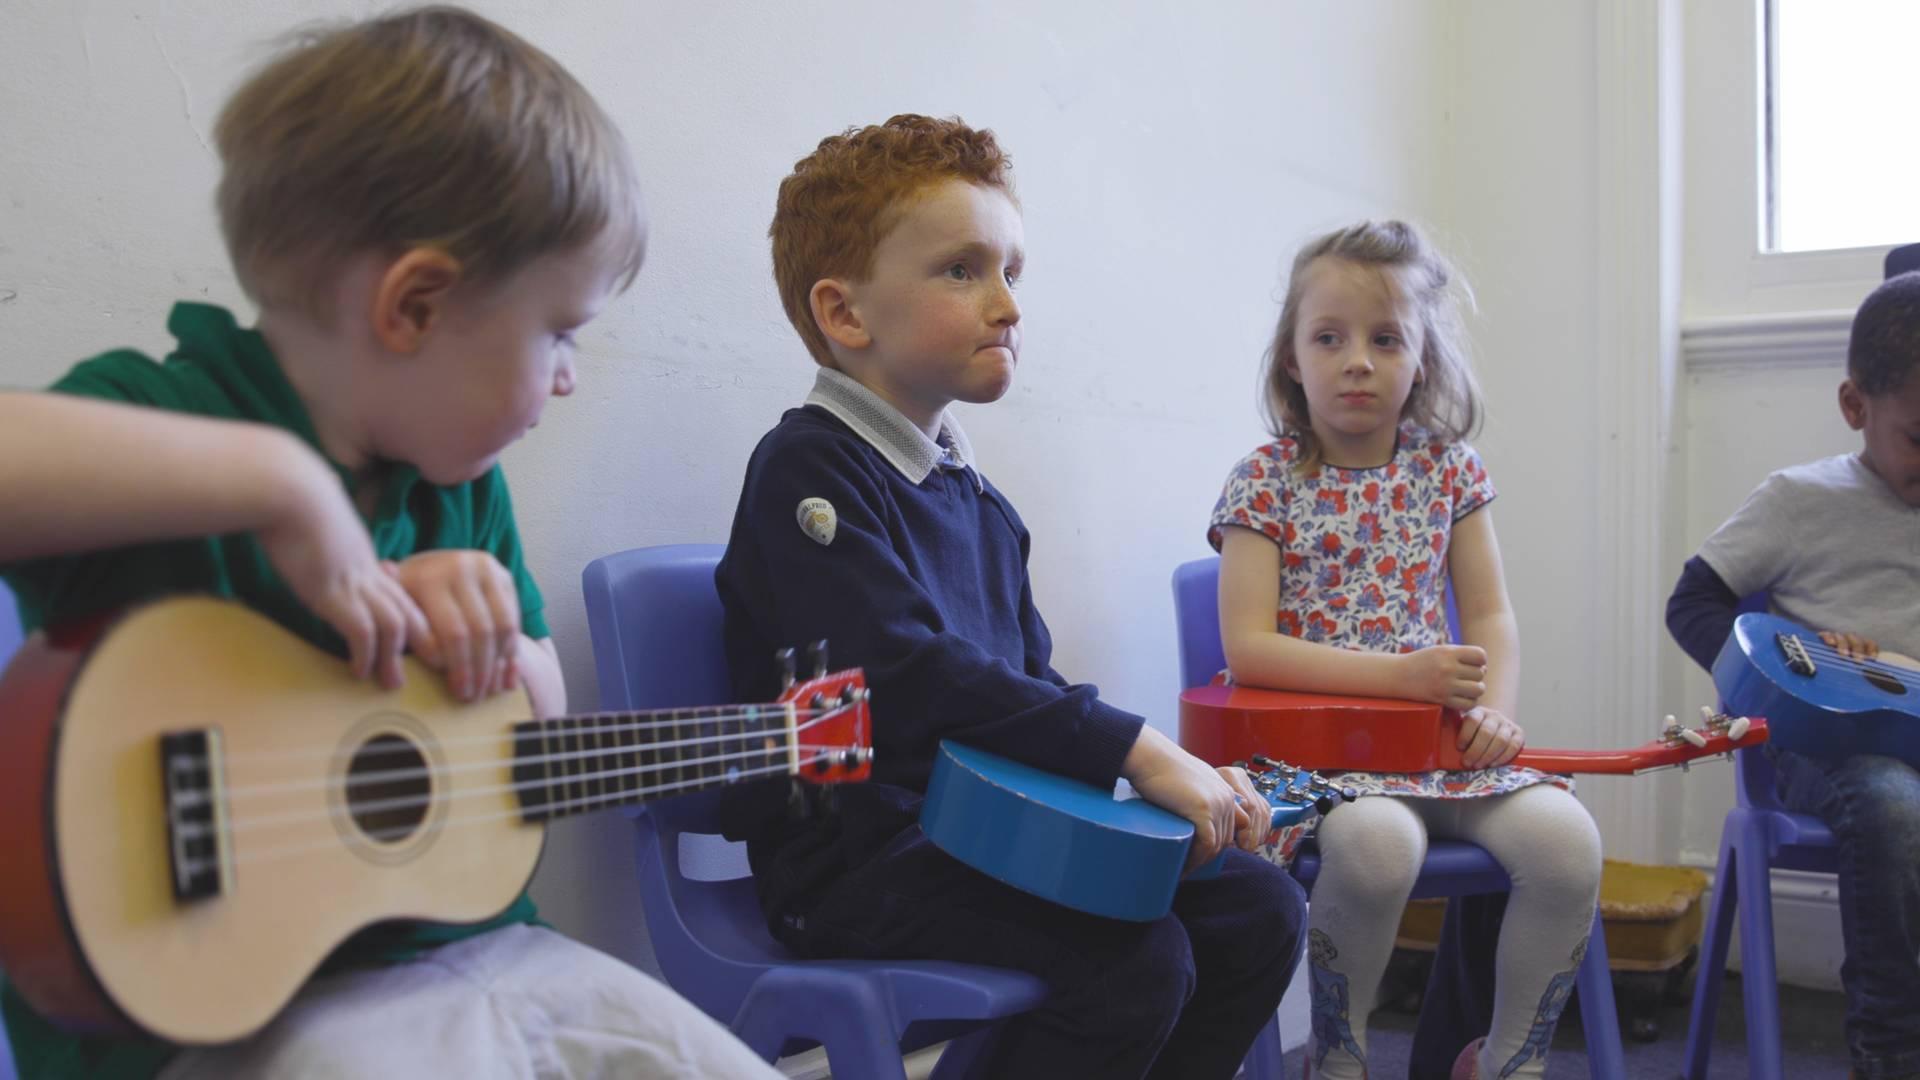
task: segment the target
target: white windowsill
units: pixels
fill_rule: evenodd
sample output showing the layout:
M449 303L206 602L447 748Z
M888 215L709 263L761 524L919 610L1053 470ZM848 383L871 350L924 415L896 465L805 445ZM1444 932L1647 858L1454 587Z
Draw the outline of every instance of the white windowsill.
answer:
M1841 309L1771 315L1724 316L1686 320L1681 327L1682 365L1689 371L1796 366L1844 366L1853 311Z

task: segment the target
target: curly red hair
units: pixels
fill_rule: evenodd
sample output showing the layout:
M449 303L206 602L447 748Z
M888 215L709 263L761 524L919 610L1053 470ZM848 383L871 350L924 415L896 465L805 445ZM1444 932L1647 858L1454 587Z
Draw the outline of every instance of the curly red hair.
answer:
M788 318L818 363L832 367L833 357L812 313L810 295L815 283L831 276L862 282L870 276L875 249L897 221L897 208L921 189L946 179L959 179L998 190L1013 199L1009 161L990 130L970 128L957 118L940 119L905 113L880 123L826 138L781 182L770 230L774 274Z

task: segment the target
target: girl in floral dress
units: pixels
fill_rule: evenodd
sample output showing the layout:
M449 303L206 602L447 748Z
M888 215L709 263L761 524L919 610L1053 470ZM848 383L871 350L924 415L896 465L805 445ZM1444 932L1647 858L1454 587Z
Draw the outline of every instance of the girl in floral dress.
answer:
M1322 863L1309 914L1314 1076L1366 1077L1366 1022L1430 835L1472 841L1498 858L1513 884L1496 957L1496 998L1491 1031L1460 1054L1454 1077L1541 1077L1548 1043L1587 941L1600 877L1600 839L1566 779L1509 764L1525 742L1514 713L1519 680L1518 639L1488 505L1496 494L1478 455L1464 440L1476 425L1481 404L1464 352L1452 270L1412 226L1389 222L1356 225L1318 238L1298 254L1267 363L1267 404L1277 437L1236 464L1212 516L1209 539L1221 552L1220 601L1222 638L1232 679L1247 686L1432 701L1464 712L1459 741L1468 771L1419 774L1340 773L1336 782L1370 796L1335 807L1317 827ZM1445 605L1450 581L1460 618L1460 644L1450 644Z

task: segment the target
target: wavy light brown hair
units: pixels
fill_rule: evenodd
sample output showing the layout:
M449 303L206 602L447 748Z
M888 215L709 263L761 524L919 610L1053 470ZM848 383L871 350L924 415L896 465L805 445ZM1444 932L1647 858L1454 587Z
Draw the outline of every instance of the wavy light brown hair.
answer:
M1293 260L1288 288L1275 333L1264 359L1265 410L1273 434L1295 438L1300 448L1296 466L1303 471L1317 469L1323 451L1312 429L1308 400L1303 385L1288 373L1288 364L1298 364L1295 338L1307 270L1317 258L1336 258L1377 270L1396 296L1417 318L1421 331L1420 380L1414 382L1400 416L1446 442L1465 440L1477 430L1485 407L1467 355L1459 301L1472 297L1448 261L1410 223L1393 221L1364 222L1323 235L1304 246Z
M779 187L775 213L770 229L774 274L787 316L819 365L833 367L832 354L811 310L810 292L817 281L835 277L864 282L870 276L876 247L898 221L898 209L920 190L944 180L957 179L996 189L1013 199L1009 157L1000 149L991 130L970 128L957 118L938 119L915 114L899 114L878 125L856 128L822 140L814 151L798 161Z
M457 7L429 6L370 20L295 32L281 51L248 79L225 105L214 132L224 170L216 199L225 239L242 287L262 307L292 307L320 319L329 318L330 288L342 261L368 251L396 254L418 247L438 248L460 261L466 283L497 283L541 256L605 241L624 269L623 288L637 272L644 253L645 223L629 149L618 129L583 87L554 59L502 27Z

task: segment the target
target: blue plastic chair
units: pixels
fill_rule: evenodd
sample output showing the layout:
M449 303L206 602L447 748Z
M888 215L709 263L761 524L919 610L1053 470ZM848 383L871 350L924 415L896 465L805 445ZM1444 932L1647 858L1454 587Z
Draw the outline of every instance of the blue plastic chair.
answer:
M653 803L635 813L637 858L648 933L667 982L768 1060L824 1044L834 1076L855 1080L904 1078L902 1054L962 1033L943 1054L935 1076L958 1076L984 1046L987 1024L1037 1006L1047 994L1038 977L1003 969L947 962L805 961L796 958L770 935L742 859L734 855L738 874L726 880L697 880L684 873L682 837L699 838L714 846L716 796L705 794ZM720 545L678 545L625 551L592 561L583 580L602 708L616 710L726 703L732 696L722 645L722 612L713 578Z
M1902 273L1920 270L1920 242L1893 248L1885 258L1883 269L1885 278L1890 278Z
M1206 685L1226 666L1219 630L1218 593L1219 557L1191 561L1177 567L1172 577L1182 683L1188 687ZM1596 907L1587 951L1576 976L1591 1077L1612 1079L1626 1075L1601 917ZM1464 841L1432 840L1413 888L1412 898L1449 897L1508 891L1512 883L1497 861L1480 846ZM1321 866L1318 853L1310 848L1295 858L1293 874L1309 892ZM1457 633L1458 617L1449 593L1449 621Z
M0 670L4 668L22 642L23 636L13 595L4 583L0 581ZM4 1025L0 1022L0 1080L17 1080L16 1070ZM4 716L0 716L0 723L6 722Z
M1688 1080L1702 1080L1706 1075L1733 924L1738 914L1743 966L1742 983L1750 1075L1757 1080L1779 1080L1783 1077L1777 970L1771 903L1771 870L1775 868L1828 873L1838 872L1838 843L1825 823L1815 816L1789 811L1777 800L1775 768L1763 749L1755 747L1736 752L1736 806L1726 814L1691 1013L1686 1056ZM1765 594L1743 599L1739 612L1768 610ZM1894 273L1893 256L1905 252L1920 264L1920 245L1911 245L1889 255L1889 277Z
M1687 1047L1687 1078L1702 1080L1706 1075L1732 927L1737 910L1743 963L1742 987L1745 1011L1750 1076L1758 1080L1783 1080L1781 1034L1770 882L1772 868L1837 873L1838 851L1834 835L1819 818L1786 810L1776 798L1774 765L1760 748L1748 748L1736 753L1736 805L1726 815L1692 1008Z

